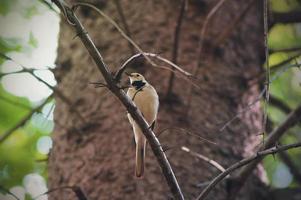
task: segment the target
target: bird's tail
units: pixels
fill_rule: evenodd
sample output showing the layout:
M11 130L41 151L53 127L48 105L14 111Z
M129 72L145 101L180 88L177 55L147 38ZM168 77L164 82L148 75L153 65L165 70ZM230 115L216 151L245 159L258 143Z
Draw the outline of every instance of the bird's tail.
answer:
M144 165L145 157L145 148L146 144L143 139L142 141L138 141L136 144L136 161L135 174L137 178L142 178L144 174L144 167L145 163Z

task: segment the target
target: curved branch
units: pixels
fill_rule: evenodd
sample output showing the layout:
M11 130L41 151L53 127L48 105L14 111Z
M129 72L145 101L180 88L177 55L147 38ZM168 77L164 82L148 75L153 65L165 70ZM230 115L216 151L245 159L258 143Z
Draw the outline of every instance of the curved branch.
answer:
M206 197L213 188L221 181L227 176L237 169L250 163L253 161L258 160L260 160L267 155L273 154L295 148L301 147L301 142L298 143L281 146L277 146L258 152L249 157L242 160L232 165L213 179L211 182L202 192L196 199L197 200L202 200L206 198Z

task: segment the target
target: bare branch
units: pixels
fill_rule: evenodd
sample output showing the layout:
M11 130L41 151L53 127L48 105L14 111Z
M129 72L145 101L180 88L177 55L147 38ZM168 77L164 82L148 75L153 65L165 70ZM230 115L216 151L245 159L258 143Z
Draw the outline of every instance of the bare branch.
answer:
M182 146L181 149L186 152L189 153L194 156L200 159L205 161L213 166L222 172L226 171L224 170L226 169L217 162L207 157L196 152L192 151L188 148L184 146Z
M277 23L300 23L301 21L301 12L299 11L291 11L289 12L283 13L277 12L273 12L271 15L271 20L270 24L273 25Z
M178 53L179 47L179 40L181 31L182 23L186 9L187 5L187 0L182 0L180 11L180 12L175 29L174 38L173 48L172 57L172 62L176 64L177 64ZM171 95L173 86L174 78L175 75L173 70L170 74L168 87L166 95L167 97Z
M218 145L217 143L203 137L196 133L195 133L192 131L179 127L174 127L174 126L172 127L164 128L163 130L159 131L159 133L157 135L158 138L165 132L168 130L176 130L180 132L178 133L183 133L189 136L192 136L198 138L199 140L207 142L214 145Z
M233 117L222 126L219 130L219 131L223 131L226 128L233 122L242 114L251 109L253 105L254 105L261 100L261 99L264 95L266 91L266 88L264 88L260 93L256 99L252 102L250 103L240 111Z
M69 7L65 6L64 8L67 12L67 18L74 24L73 27L77 33L86 33L84 34L78 34L82 42L95 62L99 70L102 74L108 86L108 88L121 102L139 126L147 139L158 162L162 170L163 174L170 189L175 199L183 200L184 198L173 171L161 146L159 141L154 134L140 112L131 100L125 93L124 91L120 89L116 84L116 82L112 76L104 62L102 57L92 41L90 37L86 32L84 28L76 16ZM60 6L59 0L53 0L56 5Z
M61 91L57 88L51 85L47 82L35 74L34 72L40 70L49 70L48 68L42 69L38 69L30 68L26 67L14 60L10 57L4 54L0 53L0 56L4 57L5 59L10 60L21 67L22 69L18 71L6 73L0 73L0 78L3 76L20 73L28 73L34 77L36 79L45 85L50 89L56 94L57 94L59 98L69 106L70 106L70 110L75 113L82 122L85 122L85 119L77 109L71 105L73 104L71 100L65 95L64 95L62 91Z
M291 112L292 109L285 103L276 97L272 95L270 97L270 103L271 105L276 107L280 109L282 111L287 114Z
M205 35L207 28L208 25L210 20L221 7L227 0L219 0L219 1L210 11L206 17L203 25L201 31L199 45L197 53L198 53L198 60L197 65L193 74L196 76L198 72L198 70L200 66L201 60L201 56L203 49L203 44L205 40Z
M221 181L228 175L230 174L237 169L249 164L254 161L259 160L260 160L266 156L267 155L273 154L295 148L301 147L301 142L298 143L281 146L277 146L258 152L249 157L242 160L232 165L223 172L214 178L211 182L202 192L196 199L197 200L204 200L212 189Z
M291 52L300 51L301 49L301 47L290 47L292 48L288 48L276 49L270 49L269 52L270 54L280 52Z
M63 186L61 187L55 188L48 190L48 191L33 198L34 200L39 198L40 197L51 193L59 190L71 189L75 194L77 196L78 200L88 200L88 199L83 191L80 187L76 186Z
M213 45L214 47L219 46L220 46L231 36L234 31L236 26L243 20L250 9L256 1L257 0L250 0L247 4L246 6L241 12L232 22L221 34L219 34L218 38L216 40L215 44Z
M281 159L287 166L289 170L295 179L300 185L301 183L301 176L300 169L293 161L290 157L288 153L286 152L281 152L280 151L279 156Z
M279 63L274 65L270 66L271 72L273 73L277 71L285 65L291 62L291 61L296 59L301 56L301 52L299 52L294 55Z
M258 149L262 149L264 150L270 148L285 134L287 130L296 125L301 119L301 105L300 105L288 115L284 122L283 122L269 134L264 142ZM235 179L239 184L237 189L235 190L239 190L243 185L243 184L247 178L251 175L253 170L255 169L257 165L261 160L262 159L257 159L253 161L248 165L241 169Z
M130 30L125 17L124 14L122 7L120 4L120 0L114 0L115 6L116 4L117 11L118 13L124 28L126 35L130 37L128 38L132 38ZM135 51L133 47L129 41L128 44L128 45L130 49L131 53L131 54L135 54Z
M151 53L147 53L142 50L127 34L123 31L115 21L96 7L94 5L87 3L76 3L69 12L73 12L73 10L75 10L80 6L84 6L89 7L93 9L102 16L114 26L126 40L134 46L139 52L140 53L133 56L129 60L136 58L140 56L144 56L144 57L152 66L173 71L173 70L169 68L164 66L160 66L153 62L149 57L153 57L161 61L166 63L176 69L180 72L187 76L191 76L191 74L182 69L178 66L172 62L156 54ZM122 73L116 77L121 77L121 75L124 70L126 66L127 65L123 65L124 69L117 72L117 74ZM81 33L87 34L87 32L83 32ZM128 61L125 62L128 63Z
M18 197L7 189L0 185L0 191L2 191L12 196L17 200L20 200Z
M264 138L264 134L267 133L267 128L268 130L267 123L268 115L267 111L269 102L270 88L270 72L269 59L268 40L268 33L269 29L268 24L268 12L269 8L268 5L268 0L264 0L263 3L263 10L264 32L264 39L265 57L265 68L266 72L265 74L266 78L264 86L265 90L264 108L263 125L263 140Z
M154 58L171 66L178 71L175 71L172 69L168 67L159 65L153 62L150 64L154 67L155 67L171 71L173 71L177 74L182 75L182 77L196 87L200 88L199 87L199 86L192 82L189 78L190 78L194 77L188 72L184 70L180 67L167 59L164 58L156 54L152 53L148 53L144 52L144 53L141 54L141 53L135 55L129 58L120 68L115 74L116 74L114 78L115 80L115 81L119 82L125 69L132 65L133 63L139 59L144 59L145 57L149 57Z
M25 116L14 126L5 132L0 136L0 143L1 143L13 133L14 133L14 131L23 126L31 118L33 114L41 110L49 101L53 96L53 94L48 97L47 98L44 102L35 108L33 109Z

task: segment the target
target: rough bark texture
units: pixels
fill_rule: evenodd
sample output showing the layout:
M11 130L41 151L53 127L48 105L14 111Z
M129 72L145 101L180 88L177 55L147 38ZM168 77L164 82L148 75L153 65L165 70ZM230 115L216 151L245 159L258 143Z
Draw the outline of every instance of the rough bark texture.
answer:
M227 42L214 51L206 51L206 64L202 65L198 75L198 88L194 88L190 115L186 117L188 89L191 85L186 81L177 77L174 89L176 101L165 101L163 97L167 87L169 72L146 65L140 67L149 81L157 90L161 98L158 124L155 133L167 127L178 127L185 128L217 143L217 145L204 142L177 130L168 130L158 138L165 147L174 147L166 152L187 200L192 199L198 195L201 189L195 185L210 180L217 174L218 170L180 150L180 146L184 145L217 161L225 167L249 154L260 141L258 133L261 128L261 111L258 103L253 106L251 110L243 114L222 132L217 131L223 124L259 95L258 84L250 85L249 80L261 73L263 35L262 30L260 0L253 7L241 22ZM57 62L58 66L55 73L59 88L75 103L67 105L56 97L54 143L49 162L49 188L70 185L80 186L90 199L169 199L171 195L159 168L149 147L146 154L146 171L144 179L138 180L134 178L135 149L133 143L133 134L124 109L118 101L105 88L95 89L88 82L101 80L100 74L80 41L72 38L76 33L62 19ZM169 59L172 51L173 32L178 15L180 1L170 0L159 1L153 0L126 0L121 3L134 40L147 52L156 52ZM77 13L112 71L116 70L130 55L128 44L110 24L91 10L80 9ZM191 72L196 64L199 33L207 13L211 10L217 1L190 1L183 25L180 44L179 65ZM225 29L235 16L238 16L245 5L245 1L234 0L226 2L209 23L204 49L209 47L220 32ZM256 173L250 179L239 199L260 199L262 174ZM120 23L114 1L98 1L96 5ZM225 180L211 195L208 199L226 199L228 185ZM75 199L73 192L61 190L51 194L49 199ZM71 105L81 111L87 122L81 122L75 114L69 110Z

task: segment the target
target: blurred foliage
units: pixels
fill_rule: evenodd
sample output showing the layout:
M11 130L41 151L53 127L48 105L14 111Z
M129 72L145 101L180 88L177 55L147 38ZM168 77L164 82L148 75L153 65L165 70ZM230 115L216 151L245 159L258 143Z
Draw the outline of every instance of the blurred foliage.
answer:
M27 122L25 126L18 129L3 143L0 143L0 185L9 189L16 186L20 186L24 187L24 177L29 174L36 173L41 175L47 180L46 162L37 162L37 160L48 158L46 154L39 152L37 146L41 138L50 134L53 127L53 122L47 119L49 114L37 113ZM0 135L17 124L19 120L29 112L29 109L34 107L28 99L12 95L0 85ZM276 79L271 83L271 94L287 104L292 109L301 104L301 91L300 87L301 81L301 71L297 68L290 68L284 72ZM301 47L301 24L277 24L269 31L269 48L273 50L277 49L297 47ZM7 53L23 51L25 43L33 48L38 47L38 41L31 32L28 39L29 40L24 42L18 38L9 38L0 36L0 70L2 65L6 59L4 57ZM288 170L277 155L274 160L273 156L269 156L263 161L267 174L272 186L278 187L283 185L279 184L278 172ZM285 12L293 10L301 10L300 1L296 0L271 0L272 11ZM268 111L269 117L272 121L275 128L286 118L286 114L281 111L276 107L270 105ZM281 141L284 144L292 143L301 140L301 125L291 129ZM301 54L301 50L294 52L278 52L270 55L270 65L274 65L283 61L297 53ZM37 8L39 3L31 4L20 14L26 19L31 20L32 16L40 14ZM1 0L0 15L8 15L13 4L20 3L20 0ZM295 164L301 169L301 152L299 149L288 152ZM53 103L44 107L44 113L50 113L53 107ZM289 181L288 186L292 187L297 185L294 179L286 179ZM26 193L26 199L30 199L30 195ZM297 61L293 60L289 64L293 64ZM44 2L40 0L35 2Z
M0 15L5 15L9 13L11 7L15 2L16 4L16 0L1 0L0 13Z
M297 106L301 104L301 72L300 68L294 67L289 67L289 65L300 63L300 56L283 66L277 72L270 75L273 77L278 76L272 83L270 87L270 94L279 99L292 109L296 108ZM269 32L269 48L274 50L297 47L301 47L301 25L300 24L275 24ZM272 155L264 159L264 165L271 185L277 187L284 187L289 186L293 187L300 184L296 183L289 171L289 170L281 160L277 154L274 159ZM272 10L279 12L286 12L294 10L301 10L301 6L300 1L294 0L272 0L271 2ZM300 125L290 129L286 135L281 138L281 143L284 144L294 143L301 140L301 127ZM271 119L274 128L276 127L286 118L287 114L282 112L279 108L270 105L268 110L269 118ZM280 63L295 55L301 55L301 48L299 51L291 52L277 52L270 55L270 66ZM294 161L301 174L301 150L299 149L288 151L290 158ZM279 177L280 171L284 174L289 173L283 177ZM287 184L280 184L285 182L287 180Z
M49 147L49 138L44 136L49 136L53 128L53 121L49 119L49 115L53 110L54 103L50 102L44 106L40 113L37 113L32 116L23 127L20 127L9 136L4 142L0 143L0 186L9 190L16 188L22 188L25 192L25 199L32 199L33 195L28 191L26 189L25 177L31 174L38 174L47 180L47 144ZM30 112L35 107L43 102L31 102L27 98L16 96L4 89L1 81L0 88L0 136L13 127ZM11 60L6 56L12 53L23 53L25 54L38 47L38 41L31 31L27 40L20 38L11 38L0 35L0 71L2 71L2 66L7 60ZM19 14L30 21L33 16L40 14L38 8L41 4L37 1L32 4L25 5L24 11ZM14 5L22 2L24 8L24 2L17 0L0 0L0 15L4 16L9 14ZM7 198L1 194L6 192L0 190L0 199ZM0 75L0 82L2 77Z

